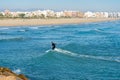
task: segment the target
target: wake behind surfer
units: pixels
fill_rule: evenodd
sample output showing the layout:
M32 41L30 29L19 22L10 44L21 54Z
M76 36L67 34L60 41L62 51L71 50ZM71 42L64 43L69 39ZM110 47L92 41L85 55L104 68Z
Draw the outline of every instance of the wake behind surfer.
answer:
M56 44L53 42L51 42L52 48L53 51L56 47Z

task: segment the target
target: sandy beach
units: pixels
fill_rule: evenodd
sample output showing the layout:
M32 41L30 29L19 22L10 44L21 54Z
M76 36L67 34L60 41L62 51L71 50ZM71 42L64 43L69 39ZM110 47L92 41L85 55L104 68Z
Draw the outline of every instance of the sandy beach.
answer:
M27 26L42 25L50 25L65 24L77 24L82 23L95 22L110 21L115 20L119 20L115 18L72 18L70 19L1 19L0 22L0 27L7 26Z

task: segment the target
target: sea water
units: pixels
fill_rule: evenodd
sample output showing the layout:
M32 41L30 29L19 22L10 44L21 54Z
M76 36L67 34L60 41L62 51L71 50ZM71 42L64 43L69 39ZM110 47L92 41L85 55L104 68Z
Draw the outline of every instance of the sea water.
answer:
M5 67L12 69L15 73L20 74L24 74L31 80L120 80L120 21L110 21L106 22L87 23L83 24L71 24L61 25L31 26L5 27L1 27L0 30L0 66ZM57 47L55 50L51 50L51 42L55 42Z

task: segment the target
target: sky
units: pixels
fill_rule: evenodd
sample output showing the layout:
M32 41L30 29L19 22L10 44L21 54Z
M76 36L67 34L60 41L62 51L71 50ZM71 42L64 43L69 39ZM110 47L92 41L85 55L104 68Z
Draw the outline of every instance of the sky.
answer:
M18 10L22 9L20 10L40 9L45 9L60 10L72 10L87 11L107 11L112 12L110 11L114 12L112 11L116 12L120 12L120 0L0 0L0 10L8 9L11 10Z

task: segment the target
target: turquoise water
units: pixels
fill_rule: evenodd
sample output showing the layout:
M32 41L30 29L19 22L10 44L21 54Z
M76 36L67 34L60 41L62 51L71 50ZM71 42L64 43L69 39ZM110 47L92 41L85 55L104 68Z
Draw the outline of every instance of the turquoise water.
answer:
M7 67L11 69L16 73L20 74L20 73L24 74L31 80L120 80L120 21L114 21L110 22L100 22L96 23L76 24L60 25L38 26L30 26L32 27L27 26L11 27L12 28L6 27L1 27L0 30L0 66ZM50 50L51 46L51 41L55 42L57 44L57 48L54 51Z

